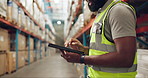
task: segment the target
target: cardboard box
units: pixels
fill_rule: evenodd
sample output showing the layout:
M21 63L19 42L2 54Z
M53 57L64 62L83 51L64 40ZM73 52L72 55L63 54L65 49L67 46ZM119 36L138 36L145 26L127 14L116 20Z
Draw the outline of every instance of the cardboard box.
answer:
M30 63L33 63L34 61L35 54L34 51L30 51ZM28 64L28 52L29 51L25 52L25 59L27 63L25 64Z
M26 37L23 35L19 34L18 41L18 50L25 50L26 48ZM10 50L15 51L16 50L15 43L16 45L15 40L16 34L14 33L15 34L10 34Z
M16 70L16 53L14 52L7 52L7 72L10 73Z
M0 52L0 75L7 73L6 72L7 66L6 53L2 53L2 55Z
M22 51L18 52L18 67L20 68L25 66L25 51L21 52Z
M10 43L8 31L4 29L0 28L0 50L9 50L10 48Z

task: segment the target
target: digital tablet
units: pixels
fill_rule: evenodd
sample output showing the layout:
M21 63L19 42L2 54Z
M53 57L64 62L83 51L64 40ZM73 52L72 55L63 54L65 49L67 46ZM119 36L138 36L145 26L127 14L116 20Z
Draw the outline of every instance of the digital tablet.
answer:
M51 47L63 50L69 52L77 53L80 54L84 55L84 52L83 52L69 48L61 46L54 44L49 43L48 46Z

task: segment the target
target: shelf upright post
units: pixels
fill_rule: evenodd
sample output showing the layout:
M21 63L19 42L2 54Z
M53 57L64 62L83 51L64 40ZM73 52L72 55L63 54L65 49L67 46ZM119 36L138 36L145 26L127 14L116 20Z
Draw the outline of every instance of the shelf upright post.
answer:
M34 46L35 50L35 59L37 62L37 50L38 52L37 47L37 43L38 39L37 38L33 39L35 40L34 44L35 42Z
M40 53L40 59L42 59L42 40L40 40L40 51L39 49Z
M87 46L87 36L84 31L83 38L83 45L86 46ZM87 78L88 73L87 72L87 66L85 64L84 69L84 78ZM82 0L82 13L84 13L84 0ZM84 18L84 15L83 16Z
M84 32L83 37L83 45L86 46L87 46L87 36ZM85 64L84 69L84 78L87 78L88 73L87 72L87 66Z
M28 66L30 63L30 35L28 35L28 43L27 41L28 45L27 43L28 47Z
M18 43L19 30L17 28L16 31L15 42L16 54L16 72L18 69L18 45L19 41Z

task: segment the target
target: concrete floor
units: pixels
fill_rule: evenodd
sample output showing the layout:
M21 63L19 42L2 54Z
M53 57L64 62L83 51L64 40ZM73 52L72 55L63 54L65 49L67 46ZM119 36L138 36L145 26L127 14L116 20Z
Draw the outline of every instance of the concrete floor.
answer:
M15 73L9 75L5 75L2 77L0 77L1 78L29 78L27 77L32 78L79 78L77 71L76 73L76 68L74 67L72 63L67 63L62 57L61 58L59 53L58 53L55 54L49 57L47 57L43 59L33 63L20 69L16 72L13 72Z

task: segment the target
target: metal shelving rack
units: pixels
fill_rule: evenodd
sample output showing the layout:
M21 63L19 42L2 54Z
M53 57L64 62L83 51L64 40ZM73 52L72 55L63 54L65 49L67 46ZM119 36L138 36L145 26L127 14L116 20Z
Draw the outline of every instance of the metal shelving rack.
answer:
M35 42L34 44L36 44L37 41L40 41L40 44L42 44L42 42L51 43L49 42L44 40L40 37L35 34L28 31L24 29L23 29L20 27L16 25L15 25L8 21L3 18L0 18L0 24L1 26L0 27L4 28L11 31L11 30L14 31L15 31L16 37L15 35L15 40L16 46L15 44L16 50L16 71L17 71L19 67L18 66L18 51L19 53L18 46L18 38L19 34L23 34L22 33L26 35L24 36L26 36L28 40L27 44L28 48L28 66L30 63L30 38L32 37ZM32 21L40 27L40 30L41 28L44 32L45 30L46 29L42 27L33 17L32 15L31 17L31 15L25 8L22 4L15 0L14 1L18 6L22 8L25 13L32 19L30 20L34 20ZM39 52L40 52L40 59L42 59L41 53L42 49L41 51L41 47L40 45L39 51L38 50L36 45L34 45L35 49L35 60L37 60L37 52Z

